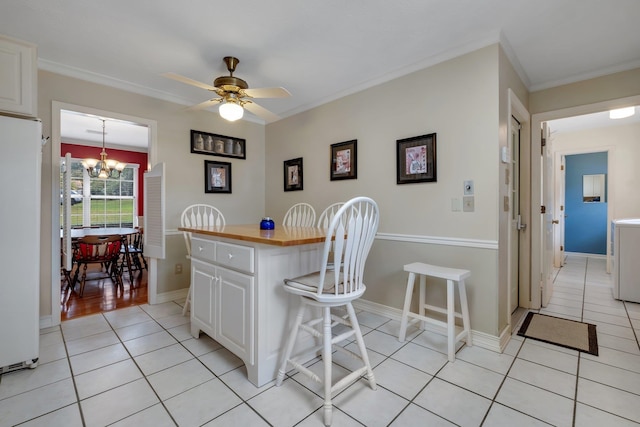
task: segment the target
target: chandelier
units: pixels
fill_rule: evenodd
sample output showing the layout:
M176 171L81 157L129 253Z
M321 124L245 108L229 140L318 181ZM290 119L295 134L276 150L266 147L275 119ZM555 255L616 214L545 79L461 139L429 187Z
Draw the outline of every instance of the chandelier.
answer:
M100 154L100 160L89 158L83 160L82 164L91 178L98 178L102 179L113 178L118 179L122 171L125 167L127 163L121 163L114 159L107 160L107 154L105 148L105 119L102 119L102 151Z

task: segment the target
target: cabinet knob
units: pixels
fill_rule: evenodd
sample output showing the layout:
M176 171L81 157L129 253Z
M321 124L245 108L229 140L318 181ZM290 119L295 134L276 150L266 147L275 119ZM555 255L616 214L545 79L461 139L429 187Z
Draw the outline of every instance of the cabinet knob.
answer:
M204 247L200 246L199 245L198 249L201 253L204 249Z
M233 257L233 254L229 253L228 256L228 257L230 261Z

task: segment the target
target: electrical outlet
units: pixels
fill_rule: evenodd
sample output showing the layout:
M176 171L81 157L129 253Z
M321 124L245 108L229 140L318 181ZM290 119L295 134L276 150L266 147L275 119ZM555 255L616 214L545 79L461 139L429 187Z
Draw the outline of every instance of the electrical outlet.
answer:
M183 268L182 264L180 263L176 263L174 269L174 274L182 274Z
M456 212L458 212L462 210L461 202L460 198L452 198L451 201L451 211Z
M474 197L472 196L464 196L463 199L463 212L474 212Z

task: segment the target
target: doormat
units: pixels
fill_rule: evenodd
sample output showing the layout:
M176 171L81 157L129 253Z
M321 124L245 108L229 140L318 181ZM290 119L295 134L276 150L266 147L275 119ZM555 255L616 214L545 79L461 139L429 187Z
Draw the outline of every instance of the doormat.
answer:
M598 356L598 348L596 330L596 325L582 322L529 312L526 317L518 333L518 335L567 348L576 350Z

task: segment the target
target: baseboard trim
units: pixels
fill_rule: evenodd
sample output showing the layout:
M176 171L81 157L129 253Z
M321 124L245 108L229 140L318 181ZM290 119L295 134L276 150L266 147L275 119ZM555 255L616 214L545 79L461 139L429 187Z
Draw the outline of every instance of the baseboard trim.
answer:
M175 291L165 292L157 295L156 302L155 304L159 304L168 302L176 300L185 302L183 301L187 298L188 288L176 290Z
M592 254L588 253L568 252L564 252L565 256L571 256L584 258L588 258L605 259L607 258L606 254Z
M500 337L491 335L480 331L476 331L472 329L471 334L473 345L492 351L499 353L503 352L510 338L510 334L505 330ZM354 307L358 309L389 318L400 322L402 314L402 310L362 299L359 299L353 302ZM427 324L425 329L441 334L446 334L445 328L439 328L435 325Z
M39 320L39 328L42 329L48 328L50 327L56 326L58 326L53 324L53 318L50 314L46 316L41 316Z

